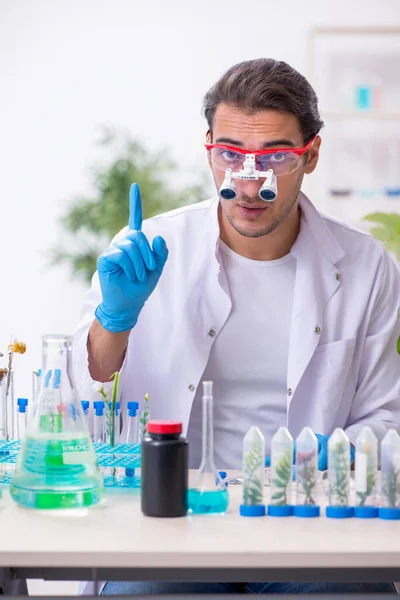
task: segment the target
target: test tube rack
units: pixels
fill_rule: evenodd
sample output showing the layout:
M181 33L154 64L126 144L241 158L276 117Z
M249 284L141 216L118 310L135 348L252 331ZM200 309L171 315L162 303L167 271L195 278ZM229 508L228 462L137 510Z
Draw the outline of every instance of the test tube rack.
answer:
M93 443L98 465L103 476L104 484L106 488L139 488L141 481L140 475L141 461L141 446L138 444L121 444L112 446L106 443ZM21 440L0 440L0 485L9 485L21 445Z

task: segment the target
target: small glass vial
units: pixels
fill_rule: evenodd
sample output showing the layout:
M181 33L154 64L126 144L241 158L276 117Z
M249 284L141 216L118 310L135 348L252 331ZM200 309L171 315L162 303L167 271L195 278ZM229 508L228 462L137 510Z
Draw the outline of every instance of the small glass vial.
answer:
M375 518L378 514L376 493L377 491L378 451L378 440L370 427L364 427L356 439L355 450L355 505L353 511L354 516L358 518Z
M280 427L271 440L271 469L270 500L268 507L268 514L271 516L289 516L293 514L292 495L292 477L293 455L293 439L290 433L286 427Z
M185 516L187 512L188 476L188 444L186 439L181 436L182 430L182 423L165 421L149 421L147 425L147 434L142 443L141 494L141 509L144 514L151 517L176 517Z
M202 458L200 466L196 474L194 486L189 489L189 511L194 514L216 514L226 512L229 502L229 497L227 488L216 467L214 462L213 441L213 383L210 381L203 382L202 415Z
M353 516L352 508L349 503L350 487L350 444L349 439L342 428L337 428L330 437L328 441L328 472L329 494L329 504L326 509L326 516L332 518L348 518Z
M265 508L264 499L265 459L265 440L259 428L253 425L244 438L243 445L243 472L242 503L240 506L240 515L253 517L256 516L264 516L266 512Z
M318 440L310 427L304 427L296 441L296 504L293 509L293 515L301 517L318 517L320 514L320 507L317 503L318 471Z
M400 437L395 429L391 429L386 434L381 443L381 478L380 501L380 507L378 511L379 518L390 520L396 520L400 519Z

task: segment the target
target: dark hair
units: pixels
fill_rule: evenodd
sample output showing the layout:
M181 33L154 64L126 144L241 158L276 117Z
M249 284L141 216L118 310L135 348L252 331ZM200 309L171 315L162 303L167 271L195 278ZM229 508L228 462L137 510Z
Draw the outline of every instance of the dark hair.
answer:
M261 58L242 62L231 67L205 95L203 103L203 112L208 124L211 134L214 117L218 104L225 103L243 109L250 114L262 110L274 110L285 113L290 113L298 118L303 135L305 145L319 132L323 125L318 108L318 99L314 90L306 78L286 63L269 58Z

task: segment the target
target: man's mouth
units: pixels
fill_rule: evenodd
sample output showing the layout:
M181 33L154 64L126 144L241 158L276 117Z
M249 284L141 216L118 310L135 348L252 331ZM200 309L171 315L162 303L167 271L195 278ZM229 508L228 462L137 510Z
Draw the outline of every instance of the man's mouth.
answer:
M267 203L263 206L253 205L239 204L238 206L241 216L247 219L254 220L259 218L268 207Z
M243 208L251 210L262 209L266 208L266 204L265 203L262 205L257 205L251 204L249 205L242 203L238 205L240 206L238 207L243 207Z

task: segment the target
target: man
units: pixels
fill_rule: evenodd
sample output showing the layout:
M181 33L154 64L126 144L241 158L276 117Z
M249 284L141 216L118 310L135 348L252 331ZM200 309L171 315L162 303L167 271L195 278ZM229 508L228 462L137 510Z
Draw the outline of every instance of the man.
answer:
M268 444L280 425L288 426L294 439L307 424L325 441L336 427L343 427L352 442L366 424L380 437L400 422L399 360L395 345L400 332L398 312L400 280L397 268L381 244L372 237L320 214L300 191L304 175L312 173L317 166L321 143L319 132L323 124L319 116L316 95L307 80L288 65L268 58L239 63L227 71L205 96L204 110L208 125L206 154L220 197L142 221L139 188L132 185L129 227L119 234L98 261L98 271L84 305L82 321L75 334L75 373L81 397L88 397L94 380L107 382L114 371L121 370L121 402L150 393L152 417L182 420L190 444L190 466L198 467L201 449L201 380L214 380L215 460L218 468L240 468L243 437L251 425L257 422ZM282 584L284 591L393 591L390 584L356 586L340 584ZM253 155L263 179L235 179L236 195L225 176L228 167L235 173L241 170L247 153ZM146 584L127 583L128 589L109 582L103 594L128 592L146 593ZM269 202L258 195L270 168L276 177L277 188L271 182ZM246 591L276 591L280 584L249 584ZM158 583L151 591L176 591L176 587ZM212 587L212 592L238 590L233 586ZM197 589L192 585L180 589L188 593Z

